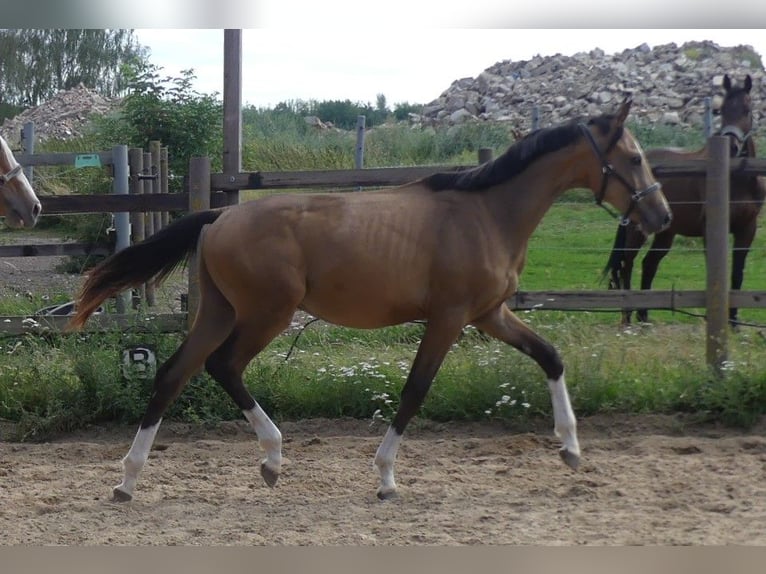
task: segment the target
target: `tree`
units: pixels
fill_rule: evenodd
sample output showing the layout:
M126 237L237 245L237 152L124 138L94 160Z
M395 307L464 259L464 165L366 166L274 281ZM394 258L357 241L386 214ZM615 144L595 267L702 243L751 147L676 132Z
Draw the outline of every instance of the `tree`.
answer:
M132 30L118 29L1 29L0 34L0 99L4 104L28 107L35 106L48 99L57 92L82 84L108 97L120 94L125 90L129 71L147 60L147 51L135 41Z

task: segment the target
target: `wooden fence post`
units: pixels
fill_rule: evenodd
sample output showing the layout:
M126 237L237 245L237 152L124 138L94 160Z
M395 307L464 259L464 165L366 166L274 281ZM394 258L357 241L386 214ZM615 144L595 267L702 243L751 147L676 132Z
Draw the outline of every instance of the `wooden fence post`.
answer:
M729 140L724 136L714 136L709 139L705 199L705 234L707 281L706 286L707 325L706 340L706 359L708 365L720 373L724 363L727 359L729 288L728 283L729 277L727 261L728 254L729 210L729 181L730 177Z
M195 156L190 158L189 169L189 212L194 212L206 210L210 208L211 181L210 176L210 158ZM188 269L187 324L190 329L194 321L199 304L199 252L195 253L190 259Z
M493 150L490 148L479 148L478 153L478 164L480 165L492 160L493 158Z
M222 160L223 172L231 177L241 171L242 156L241 147L242 118L241 113L242 103L242 31L238 29L224 29L224 75L223 80L225 88L223 95L223 138L224 142ZM225 191L226 205L237 205L240 201L240 190Z
M154 193L155 184L155 180L151 171L152 160L151 153L143 152L143 167L144 185L143 190L145 194L150 194ZM154 282L149 281L145 287L145 296L148 307L153 307L156 303L156 295ZM145 226L145 237L149 238L155 233L154 218L152 212L144 212Z
M144 184L141 178L143 174L143 151L139 148L131 148L128 152L130 175L130 193L134 195L140 195L144 192L143 188ZM143 212L131 212L131 218L132 242L135 244L145 239L145 216ZM137 301L134 301L134 307L143 302L146 296L146 286L142 285L138 290L138 294Z

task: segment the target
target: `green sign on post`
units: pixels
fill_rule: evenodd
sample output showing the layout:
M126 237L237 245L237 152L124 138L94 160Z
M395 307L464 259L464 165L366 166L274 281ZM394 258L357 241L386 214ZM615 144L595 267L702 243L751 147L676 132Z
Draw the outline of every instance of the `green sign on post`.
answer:
M100 155L96 154L78 154L75 158L75 168L94 167L101 167Z

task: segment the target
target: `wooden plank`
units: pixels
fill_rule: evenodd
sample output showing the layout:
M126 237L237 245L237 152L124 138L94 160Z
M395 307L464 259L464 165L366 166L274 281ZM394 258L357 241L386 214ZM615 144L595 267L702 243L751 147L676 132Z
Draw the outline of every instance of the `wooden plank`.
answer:
M552 291L520 292L506 302L512 309L523 310L614 310L642 308L669 310L687 308L706 308L706 292L702 290L676 291L668 290L612 290L610 291ZM729 291L730 305L741 308L766 308L766 291Z
M187 211L189 203L189 193L157 193L156 194L126 195L88 195L82 194L47 196L43 195L39 196L44 214L100 213L123 212ZM211 198L211 207L215 208L225 206L225 193L212 193Z
M271 189L297 189L309 187L344 187L355 188L359 186L371 187L401 185L437 172L454 171L476 167L477 166L432 166L389 168L375 168L340 170L316 170L277 172L250 172L234 174L215 173L211 175L211 188L216 190Z
M560 310L564 311L587 310L619 310L625 307L635 308L639 306L655 309L705 308L706 291L633 291L616 290L612 291L556 291L520 292L507 303L513 310ZM86 324L84 332L103 332L117 330L136 332L183 332L187 325L187 313L182 313L149 315L133 314L105 314L92 316ZM42 334L48 332L61 332L69 317L40 317L0 316L0 333L14 335L26 333ZM730 303L740 308L766 308L766 291L730 291Z
M186 313L171 314L142 315L136 314L109 314L93 315L86 324L83 332L92 333L113 331L170 333L183 331L186 327ZM25 317L15 316L0 316L0 333L7 335L61 333L70 318L66 316Z
M680 160L664 163L658 163L652 166L653 172L656 177L672 177L697 176L705 179L707 167L707 159L690 159L688 160ZM730 160L729 174L752 176L757 175L766 175L766 159L762 158L742 158Z
M86 153L36 153L32 154L24 153L15 154L15 157L19 164L26 166L74 166L77 156L86 155L97 155L102 165L111 165L113 162L113 155L111 150L109 151Z
M437 172L466 170L476 165L443 166L430 166L336 170L307 170L276 172L217 173L211 174L211 188L217 190L270 189L297 189L313 187L344 187L349 188L401 185L427 176ZM706 171L706 160L699 159L669 162L653 166L654 176L675 177L697 175L704 179ZM731 173L741 175L766 175L766 159L743 158L731 162Z
M19 257L42 256L71 256L94 255L108 255L112 252L109 246L89 243L53 243L49 244L11 245L0 245L0 257Z

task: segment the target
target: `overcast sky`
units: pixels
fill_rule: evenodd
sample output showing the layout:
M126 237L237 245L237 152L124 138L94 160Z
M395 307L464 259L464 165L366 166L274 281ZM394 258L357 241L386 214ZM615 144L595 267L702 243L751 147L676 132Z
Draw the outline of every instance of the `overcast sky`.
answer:
M243 103L266 107L288 100L348 100L375 104L377 94L385 94L389 107L401 102L427 103L436 98L456 79L476 76L499 60L527 61L536 55L568 55L599 48L610 54L637 47L643 43L653 46L674 42L679 45L691 40L711 40L724 47L749 44L766 60L766 30L711 29L456 29L366 28L363 24L370 15L361 14L356 18L333 21L319 21L313 26L244 29L242 33ZM163 68L165 74L176 77L182 69L193 68L198 80L195 88L204 93L223 92L223 29L151 29L139 28L135 32L139 42L150 49L152 63Z

